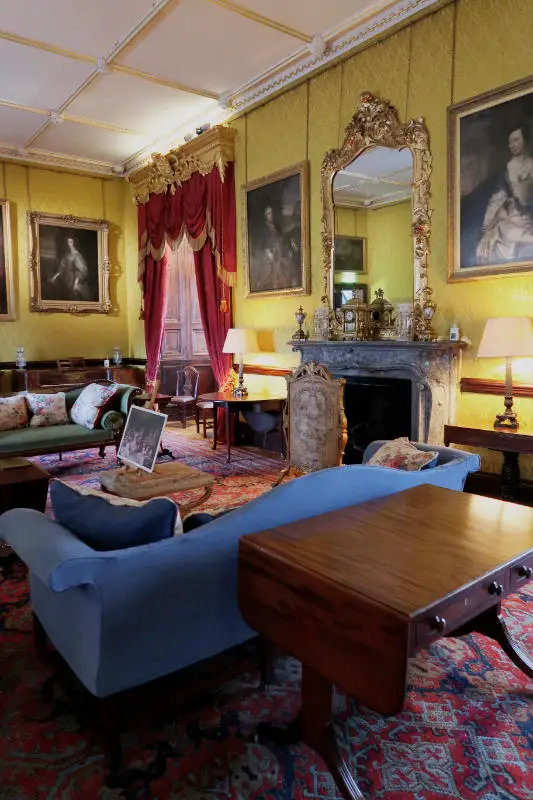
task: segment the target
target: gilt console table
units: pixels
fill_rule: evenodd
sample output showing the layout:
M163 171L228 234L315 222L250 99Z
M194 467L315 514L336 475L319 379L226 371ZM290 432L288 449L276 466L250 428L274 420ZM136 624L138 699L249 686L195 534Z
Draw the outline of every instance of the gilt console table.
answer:
M384 715L394 715L403 709L409 658L444 635L458 636L477 631L497 641L515 665L533 679L533 663L512 639L500 611L500 601L526 584L533 576L533 509L516 504L511 515L502 501L423 484L385 498L331 512L239 539L239 600L242 616L253 629L302 662L302 705L299 719L289 732L315 749L324 759L345 799L355 800L364 798L337 744L331 719L332 689L334 685L364 705ZM270 739L276 734L263 729L258 736ZM287 731L280 739L287 741Z

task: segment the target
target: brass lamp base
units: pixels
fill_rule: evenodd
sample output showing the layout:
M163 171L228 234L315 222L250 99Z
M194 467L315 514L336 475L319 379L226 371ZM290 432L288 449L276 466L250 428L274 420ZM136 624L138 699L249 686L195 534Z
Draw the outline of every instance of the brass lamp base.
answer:
M234 397L246 397L248 394L248 389L243 385L239 385L234 388L233 393Z
M512 395L506 395L504 399L505 412L496 415L496 419L493 426L496 429L518 430L519 425L516 413L512 410L513 400Z

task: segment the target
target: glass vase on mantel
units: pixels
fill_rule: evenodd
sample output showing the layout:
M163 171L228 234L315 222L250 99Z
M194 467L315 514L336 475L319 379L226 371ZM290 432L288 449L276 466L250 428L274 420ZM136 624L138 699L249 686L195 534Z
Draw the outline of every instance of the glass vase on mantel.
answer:
M397 340L404 341L410 341L413 337L412 322L413 302L405 302L396 304L395 334Z

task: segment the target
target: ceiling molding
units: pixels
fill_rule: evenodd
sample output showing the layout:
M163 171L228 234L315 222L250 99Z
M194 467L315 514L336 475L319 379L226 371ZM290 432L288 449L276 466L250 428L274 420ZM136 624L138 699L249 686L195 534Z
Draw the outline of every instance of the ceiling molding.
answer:
M49 44L41 41L25 37L0 30L0 40L5 40L20 45L29 47L83 62L96 65L98 60L96 57L78 53L58 46Z
M236 91L228 93L228 97L236 111L241 112L264 101L269 97L285 89L310 74L322 69L341 57L346 56L358 47L383 34L388 30L409 21L412 17L451 0L380 0L371 8L347 21L341 28L323 35L328 45L323 55L313 55L308 47L303 48L286 59L245 84Z
M44 167L63 170L76 173L113 177L122 177L123 170L121 165L117 164L48 151L35 148L27 149L0 142L0 159L25 165Z
M207 0L213 4L217 5L233 13L235 13L262 25L270 28L306 43L311 43L312 37L302 32L271 19L231 1L232 0Z
M114 63L109 66L110 71L124 74L133 77L181 91L210 99L218 100L220 96L219 94L200 89L183 84L132 68L121 64Z

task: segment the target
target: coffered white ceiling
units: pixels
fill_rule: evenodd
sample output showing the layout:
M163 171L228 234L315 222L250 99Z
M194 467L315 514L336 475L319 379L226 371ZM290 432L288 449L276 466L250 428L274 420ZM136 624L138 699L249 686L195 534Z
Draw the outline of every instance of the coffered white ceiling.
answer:
M217 0L4 0L0 0L0 157L87 170L101 174L126 174L139 166L155 151L163 152L184 142L184 136L205 123L217 124L311 72L440 0Z

